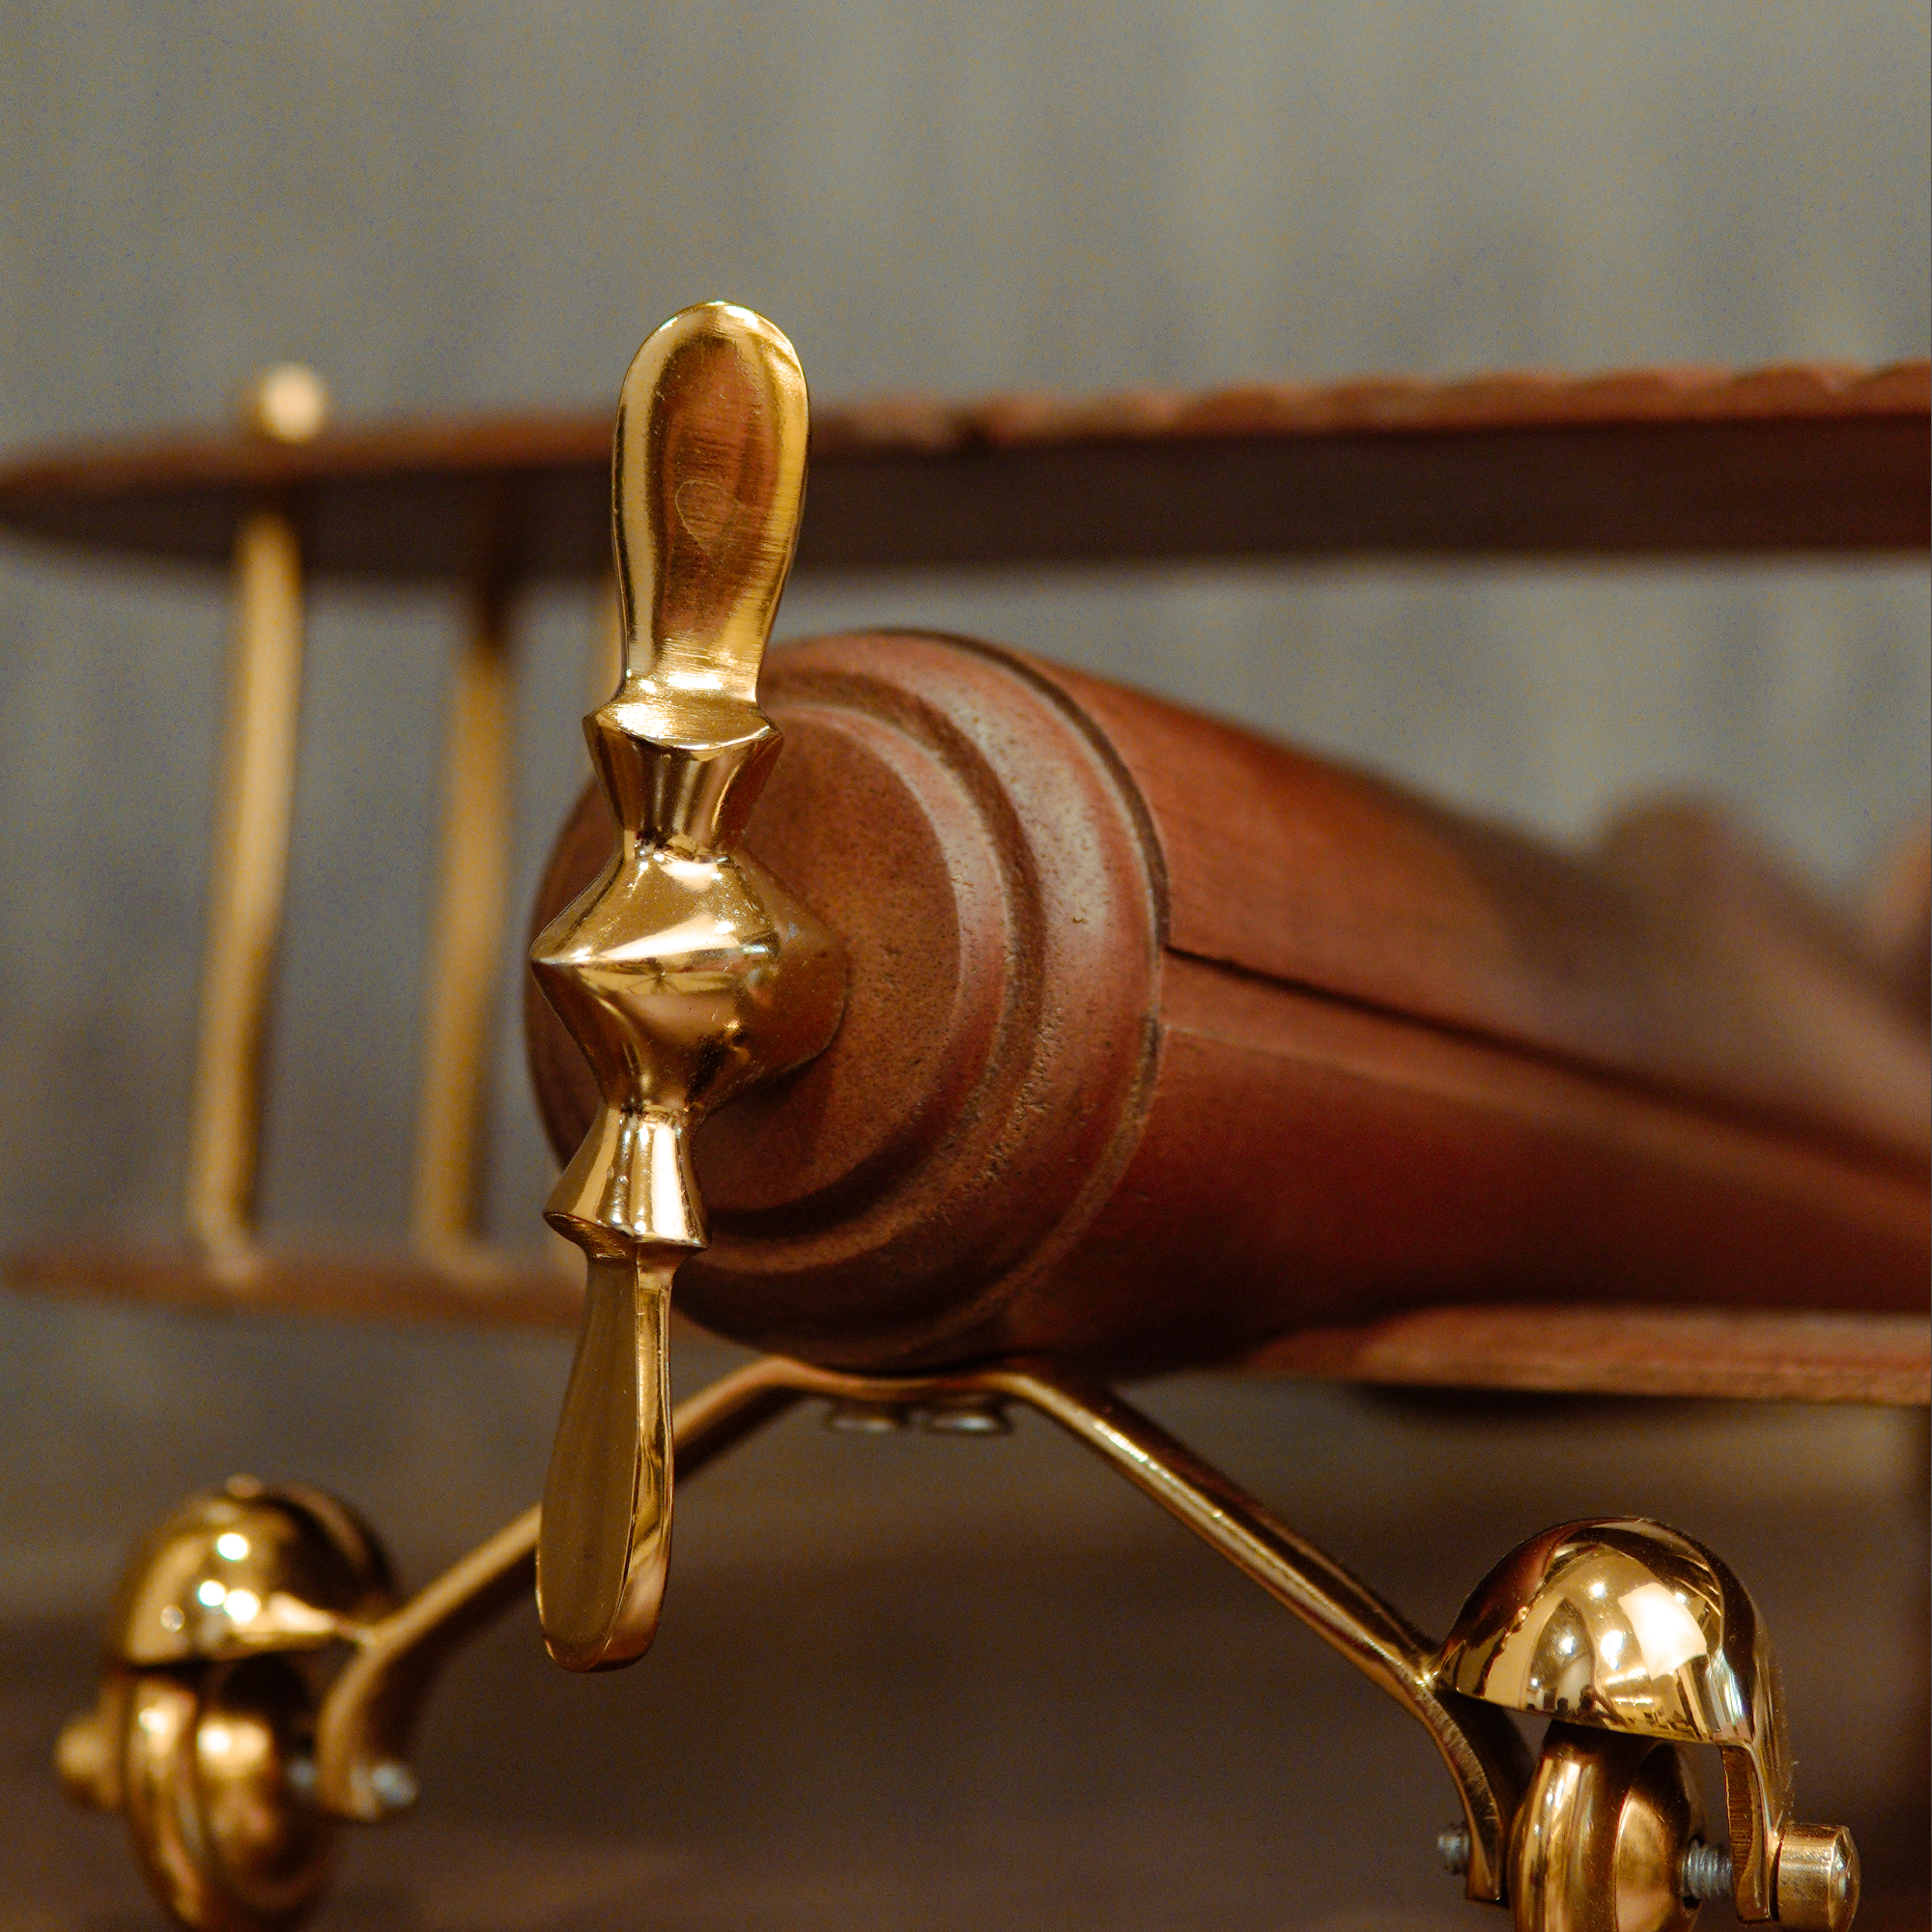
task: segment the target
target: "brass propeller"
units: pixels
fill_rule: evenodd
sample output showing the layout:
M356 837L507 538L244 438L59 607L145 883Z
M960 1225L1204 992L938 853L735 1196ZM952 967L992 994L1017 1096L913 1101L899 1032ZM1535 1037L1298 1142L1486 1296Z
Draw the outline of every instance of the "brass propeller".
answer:
M666 1345L670 1286L679 1264L708 1238L689 1147L696 1122L719 1103L816 1055L830 1041L843 1007L844 966L836 939L741 844L746 821L780 752L781 733L756 705L758 672L795 545L804 490L809 401L792 345L761 316L712 302L681 312L648 338L623 384L613 444L613 545L624 645L620 685L584 723L594 768L617 827L617 848L602 874L538 936L530 954L537 981L595 1070L600 1103L586 1137L551 1196L545 1218L586 1253L586 1304L544 1495L537 1593L546 1644L558 1662L578 1671L612 1667L639 1657L656 1632L668 1550L672 1488Z

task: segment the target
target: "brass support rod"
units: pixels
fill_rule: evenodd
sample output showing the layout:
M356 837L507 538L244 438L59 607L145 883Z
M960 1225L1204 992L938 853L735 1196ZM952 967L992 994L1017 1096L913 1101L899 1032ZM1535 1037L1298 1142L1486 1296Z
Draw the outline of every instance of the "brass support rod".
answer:
M1369 1587L1272 1517L1218 1471L1106 1389L1081 1384L1041 1364L1014 1364L940 1376L891 1378L843 1374L769 1356L726 1376L678 1407L671 1428L679 1473L687 1480L739 1440L806 1397L899 1408L992 1395L1025 1403L1074 1437L1238 1568L1422 1723L1451 1773L1470 1833L1467 1895L1492 1901L1502 1897L1509 1826L1530 1774L1526 1747L1505 1712L1435 1685L1433 1645ZM371 1777L380 1763L403 1761L416 1710L447 1654L530 1588L540 1514L531 1510L361 1638L357 1655L327 1693L318 1728L319 1791L325 1806L349 1818L376 1819L384 1813Z
M527 1601L534 1586L541 1511L533 1506L388 1616L369 1626L357 1638L355 1654L330 1687L319 1716L316 1737L319 1803L332 1814L365 1822L378 1822L393 1807L383 1801L382 1765L405 1763L417 1713L439 1671L452 1654L516 1604ZM671 1422L680 1477L687 1482L738 1442L804 1399L760 1361L717 1381L680 1405Z
M434 1258L460 1259L474 1239L479 1154L490 1085L490 1052L508 885L511 832L511 666L507 584L493 572L470 594L468 626L459 642L450 689L443 767L441 825L432 930L425 974L424 1034L412 1207L412 1233L416 1249Z
M1221 1473L1110 1391L1066 1380L1045 1368L1000 1368L971 1378L974 1384L1022 1400L1065 1431L1240 1570L1416 1719L1430 1735L1453 1779L1471 1837L1466 1894L1479 1901L1502 1899L1509 1826L1531 1771L1525 1745L1513 1723L1500 1711L1439 1688L1434 1680L1434 1648L1426 1637L1357 1577L1280 1522Z
M225 727L213 858L212 895L203 970L185 1208L188 1236L213 1256L244 1253L252 1237L260 1122L262 1063L282 919L295 783L303 631L301 567L298 535L290 518L280 509L260 509L243 519L237 540Z
M185 1205L187 1236L219 1264L244 1261L253 1239L264 1054L282 922L295 789L303 645L303 578L298 532L287 503L267 501L242 518L236 538L226 703L213 851L209 920L203 966ZM261 371L242 400L244 432L271 442L301 443L315 438L327 421L329 398L320 378L302 365L285 362Z

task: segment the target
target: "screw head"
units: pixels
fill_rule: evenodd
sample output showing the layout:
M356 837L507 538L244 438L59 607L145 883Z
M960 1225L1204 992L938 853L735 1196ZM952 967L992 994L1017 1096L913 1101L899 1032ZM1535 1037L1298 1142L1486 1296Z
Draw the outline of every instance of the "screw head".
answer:
M388 1759L378 1762L368 1773L368 1786L385 1814L400 1812L413 1805L419 1794L418 1781L410 1767L398 1760Z
M826 1411L825 1426L833 1432L870 1435L895 1433L905 1428L907 1418L904 1408L896 1405L853 1401L834 1402Z
M1005 1435L1013 1432L1003 1402L994 1397L969 1396L915 1409L912 1416L926 1433L966 1436Z

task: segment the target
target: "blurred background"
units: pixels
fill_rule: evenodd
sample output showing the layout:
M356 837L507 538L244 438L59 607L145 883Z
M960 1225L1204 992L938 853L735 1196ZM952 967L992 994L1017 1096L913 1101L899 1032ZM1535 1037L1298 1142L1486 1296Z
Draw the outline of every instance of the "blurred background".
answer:
M250 371L294 356L325 373L340 417L607 403L642 334L686 302L724 296L769 313L796 341L816 394L1219 384L1251 377L1922 356L1928 340L1928 21L1918 0L1712 0L1692 10L1566 0L949 6L810 0L786 8L294 0L179 9L117 0L0 0L0 448L224 421ZM451 1678L423 1743L421 1815L355 1845L327 1927L1321 1925L1467 1922L1430 1848L1449 1792L1392 1707L1039 1427L998 1444L845 1442L794 1424L714 1475L683 1513L670 1624L648 1664L623 1678L564 1682L521 1617ZM1586 836L1617 799L1664 786L1711 794L1843 895L1926 807L1932 676L1926 569L1900 565L1240 569L801 583L780 634L898 622L980 634L1148 686L1567 839ZM336 1486L367 1511L418 1582L537 1493L568 1340L156 1315L0 1296L0 1766L22 1831L0 1842L0 1928L149 1923L108 1822L65 1814L43 1770L53 1723L88 1694L90 1630L132 1536L182 1492L241 1468ZM1924 1890L1924 1433L1887 1411L1404 1403L1191 1378L1147 1392L1153 1409L1435 1627L1517 1536L1569 1514L1644 1509L1714 1541L1757 1594L1788 1661L1804 1811L1854 1823L1873 1872ZM181 1189L225 621L219 583L0 549L0 1244L69 1230L165 1234ZM428 599L329 595L314 611L265 1208L271 1231L328 1242L402 1231L443 689L458 613ZM559 591L520 611L520 901L576 787L592 611ZM498 1239L532 1246L548 1178L505 1000L490 1208Z

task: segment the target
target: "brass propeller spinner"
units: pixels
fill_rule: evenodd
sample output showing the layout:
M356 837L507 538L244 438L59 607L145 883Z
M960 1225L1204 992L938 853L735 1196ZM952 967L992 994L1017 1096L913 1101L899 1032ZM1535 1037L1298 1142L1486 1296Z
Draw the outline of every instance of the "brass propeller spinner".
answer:
M833 1037L842 1009L845 967L836 940L742 845L745 824L781 750L781 734L756 705L758 672L793 552L802 509L809 414L806 384L793 347L773 324L741 307L712 302L679 313L645 341L623 381L613 443L613 546L624 654L619 689L584 722L593 765L616 824L618 848L599 878L538 935L530 953L537 982L595 1071L600 1103L587 1135L550 1197L545 1219L586 1254L586 1303L543 1498L536 1590L549 1652L573 1670L617 1667L643 1654L657 1628L668 1552L672 1486L667 1339L669 1294L677 1265L708 1240L689 1146L695 1125L714 1106L817 1055Z

